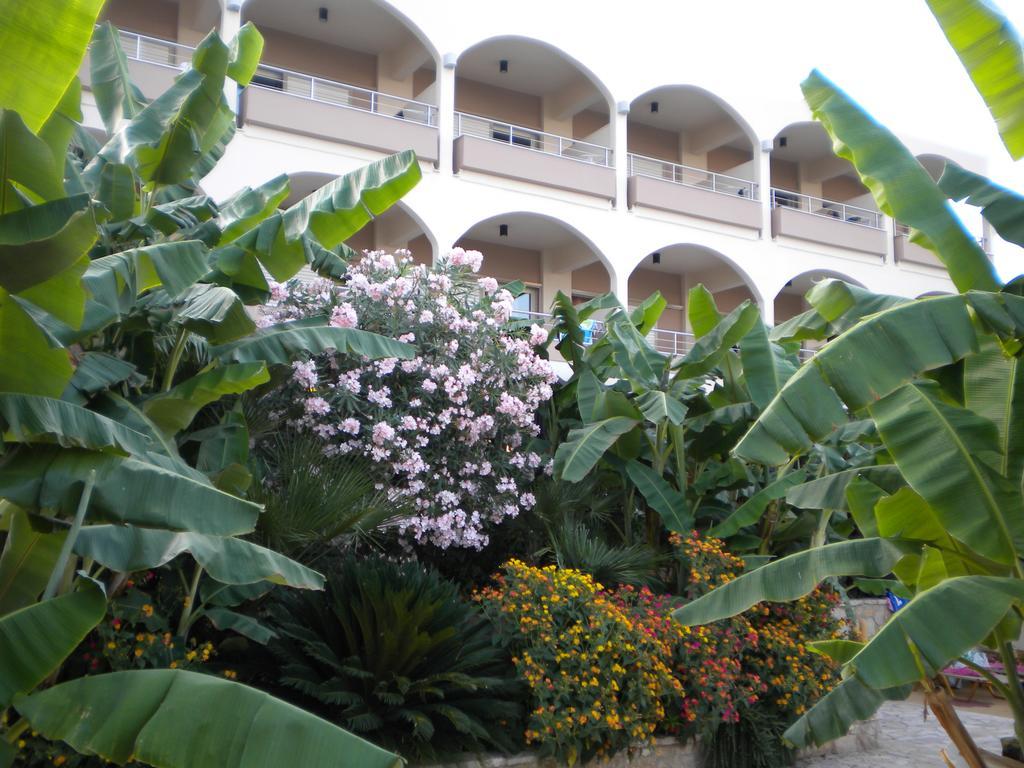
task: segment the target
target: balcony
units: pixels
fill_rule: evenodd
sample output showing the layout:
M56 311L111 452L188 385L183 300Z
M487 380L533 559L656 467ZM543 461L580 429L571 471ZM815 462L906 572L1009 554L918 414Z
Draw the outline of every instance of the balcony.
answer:
M420 160L436 162L438 158L437 108L430 104L378 92L289 70L261 65L249 88L243 92L241 111L243 125L258 125L349 144L387 153L413 148Z
M630 207L641 206L757 229L761 226L758 184L748 180L630 153L628 157L628 174L627 198Z
M573 192L579 192L610 200L615 197L615 181L612 150L603 146L468 114L455 113L454 169L456 173L466 170L530 182Z
M887 235L883 227L882 216L879 212L813 196L772 188L771 193L772 221L772 237L784 236L866 253L885 258L887 250Z
M124 31L119 31L120 43L128 62L128 68L133 81L147 98L154 98L162 93L172 85L175 78L190 65L194 48L171 41L159 39ZM79 70L79 74L83 87L91 88L90 60L87 54Z

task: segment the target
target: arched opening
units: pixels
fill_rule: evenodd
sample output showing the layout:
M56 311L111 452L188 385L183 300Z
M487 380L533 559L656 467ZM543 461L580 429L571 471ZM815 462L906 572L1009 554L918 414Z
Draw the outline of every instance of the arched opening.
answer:
M667 85L650 90L633 100L630 106L627 140L631 172L702 189L757 199L759 165L756 159L756 136L746 122L725 101L698 87L682 85Z
M864 186L852 164L834 154L831 139L819 123L801 122L784 127L774 138L770 164L771 182L772 229L775 237L791 237L864 252L884 257L889 249L883 219L868 189Z
M863 287L862 283L846 275L828 270L814 270L799 274L787 281L774 298L774 315L775 325L784 322L802 313L810 308L805 298L806 293L817 283L829 278L834 278Z
M455 170L490 173L604 197L614 198L613 146L610 93L591 73L556 47L531 39L520 37L502 37L485 40L464 51L457 62L455 87ZM551 162L552 157L576 162L569 163Z
M421 33L381 3L370 0L247 0L243 7L243 20L255 23L265 40L262 60L250 87L243 92L241 114L245 123L302 133L388 153L412 147L422 161L436 161L438 112L436 87L437 55Z
M610 290L610 278L602 256L593 244L572 227L554 218L534 213L513 212L492 217L473 225L457 241L456 246L480 251L484 256L480 274L493 277L502 282L522 281L528 290L516 300L516 311L522 316L547 313L557 293L561 291L578 303Z
M391 252L401 249L409 250L415 263L433 264L436 248L436 239L419 217L404 202L399 201L346 241L346 245L359 252L367 250L383 250ZM290 194L282 201L281 208L286 209L336 177L326 174L310 172L290 174Z
M693 341L686 305L689 290L701 283L714 295L719 311L726 313L734 309L745 300L757 302L759 298L748 277L739 270L723 255L709 248L691 243L666 245L647 255L636 266L628 278L628 303L631 308L638 305L658 290L668 304L651 336L651 341L659 350L671 354L683 354Z

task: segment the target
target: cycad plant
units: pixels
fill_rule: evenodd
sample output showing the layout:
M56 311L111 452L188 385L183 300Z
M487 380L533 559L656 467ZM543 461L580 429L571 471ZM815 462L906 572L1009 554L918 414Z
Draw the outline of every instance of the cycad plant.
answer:
M833 641L817 647L844 664L844 680L785 733L796 745L819 744L841 735L853 721L870 716L887 699L906 698L915 682L924 685L928 702L970 766L982 766L983 759L934 678L953 661L977 667L966 655L979 644L1002 656L1006 677L977 669L1009 702L1018 739L1024 741L1024 695L1014 650L1024 618L1024 364L1024 281L1020 278L1003 285L983 251L951 211L946 197L967 198L1007 241L1023 246L1024 198L956 166L948 165L937 186L904 146L823 76L815 72L802 84L806 100L833 139L839 155L851 160L883 211L912 227L912 239L936 251L960 294L914 300L869 294L833 280L816 286L807 296L813 308L777 332L832 339L784 385L733 451L737 457L768 466L790 465L857 419L869 418L884 448L876 466L836 473L814 481L819 509L849 509L862 537L791 555L738 578L677 611L677 618L687 624L704 623L735 614L762 600L787 601L806 594L825 577L862 576L880 580L912 597L869 642ZM930 0L928 4L997 120L1000 133L1015 159L1024 155L1024 47L1007 20L989 3L978 0Z
M328 572L326 592L314 594L284 593L269 609L268 622L280 637L268 647L280 659L279 683L295 692L297 700L344 727L414 758L488 749L512 750L521 729L517 683L507 676L511 666L505 652L492 643L490 627L474 606L460 599L457 586L412 561L402 564L378 559L360 560L348 557Z

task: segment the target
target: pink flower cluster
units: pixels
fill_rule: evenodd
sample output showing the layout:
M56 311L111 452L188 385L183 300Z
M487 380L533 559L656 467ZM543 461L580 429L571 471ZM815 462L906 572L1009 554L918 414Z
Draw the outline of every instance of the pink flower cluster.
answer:
M455 249L435 268L413 264L408 252L369 252L351 268L346 282L289 283L267 323L320 315L337 327L355 327L405 341L418 349L414 359L363 360L352 356L333 356L294 363L290 386L284 391L291 426L313 432L324 440L325 455L354 454L368 458L380 473L374 480L411 504L414 513L398 524L405 540L447 547L483 548L488 542L488 529L536 503L528 488L536 473L547 470L549 462L529 447L538 432L534 413L552 395L553 369L533 348L546 340L547 332L536 326L525 332L508 325L514 297L491 278L475 278L483 258L479 252Z

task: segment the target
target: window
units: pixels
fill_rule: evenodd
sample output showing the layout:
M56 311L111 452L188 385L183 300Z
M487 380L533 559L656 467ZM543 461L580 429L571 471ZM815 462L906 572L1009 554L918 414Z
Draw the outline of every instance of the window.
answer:
M519 319L523 319L531 317L531 313L536 313L540 311L540 288L537 286L526 286L524 292L519 296L514 299L512 317Z
M280 90L284 90L284 73L264 68L259 68L250 82L254 85Z

